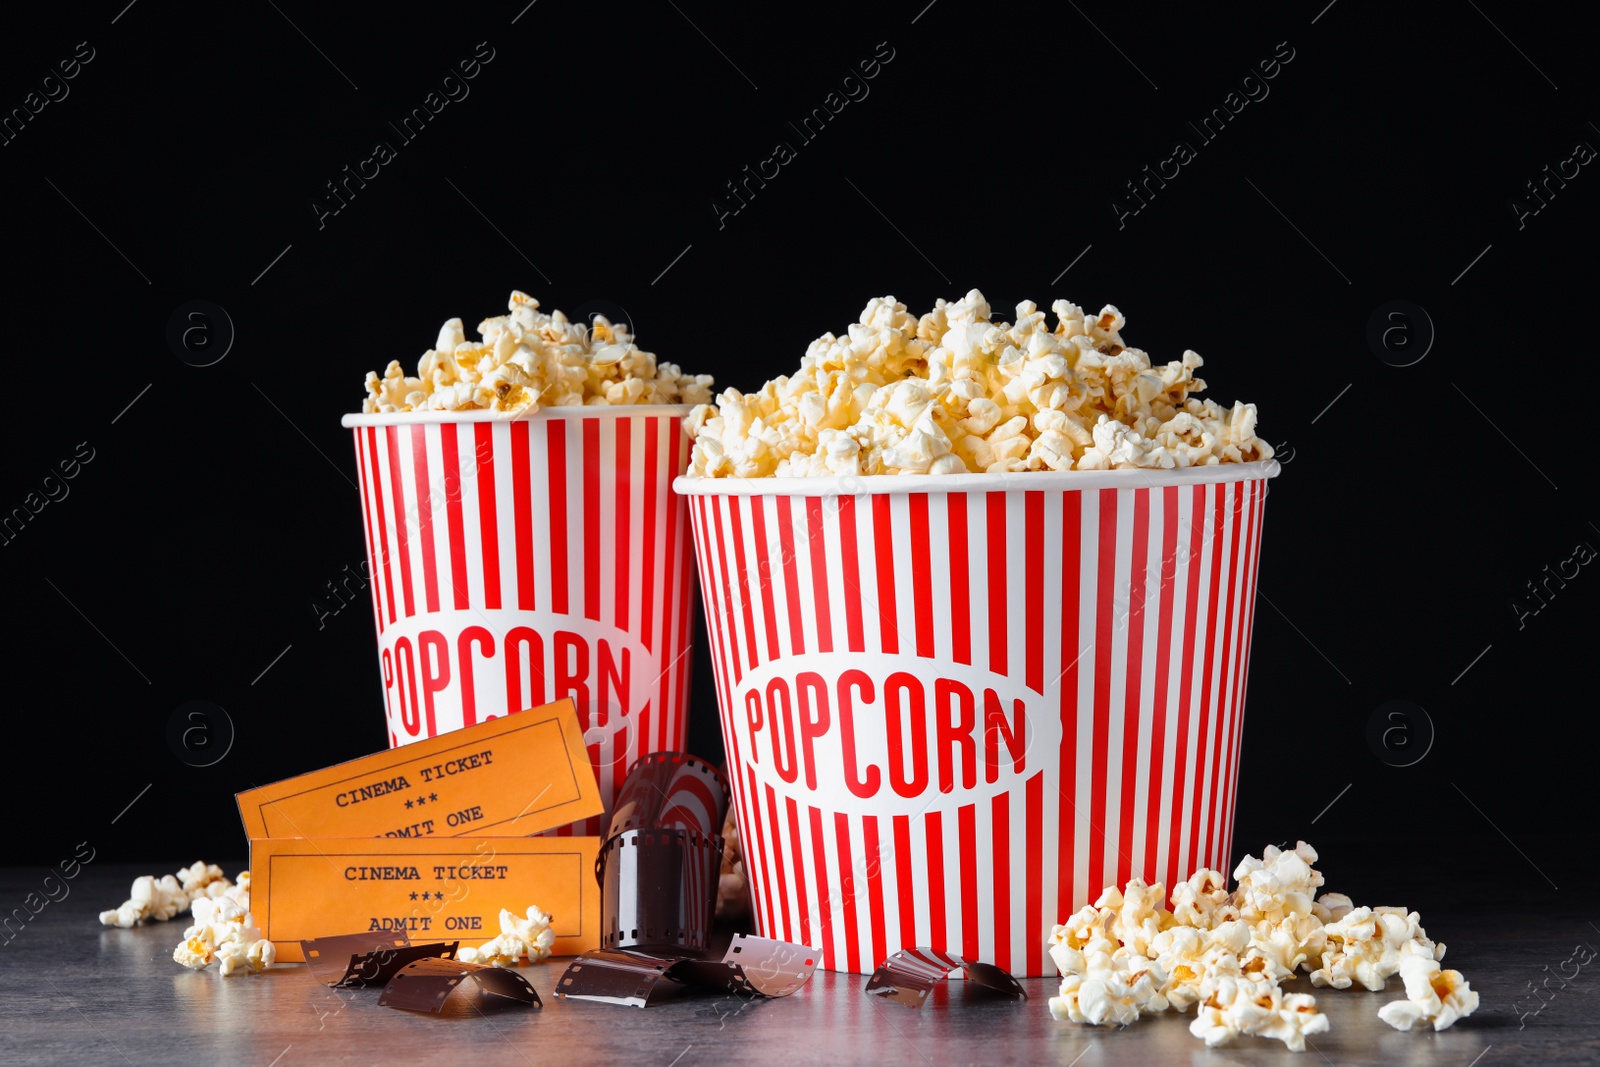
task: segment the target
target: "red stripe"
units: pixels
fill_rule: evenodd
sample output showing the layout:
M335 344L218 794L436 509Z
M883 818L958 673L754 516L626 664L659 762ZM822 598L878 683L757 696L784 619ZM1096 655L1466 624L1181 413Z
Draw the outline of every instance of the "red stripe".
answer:
M928 493L912 493L908 497L911 534L910 546L916 634L916 655L929 659L935 656L934 641L934 610L932 600L932 569L930 563L930 547L928 509Z
M405 516L405 498L399 453L399 438L401 427L385 427L385 433L391 482L391 500L396 527L401 580L402 601L406 618L412 616L414 612L410 566L409 537Z
M377 443L377 427L368 427L368 436L371 482L374 494L374 507L378 528L378 543L385 586L385 601L387 608L388 619L391 624L396 621L396 613L391 556L389 551L383 489L384 479L380 464ZM385 438L389 434L385 429Z
M533 610L536 606L533 556L534 538L532 527L532 476L530 454L532 430L532 423L520 420L509 427L511 441L517 602L518 609Z
M374 604L376 629L381 638L384 628L384 621L378 576L381 560L375 548L372 518L373 507L372 496L373 486L362 444L361 428L354 428L353 435L358 465L358 477L363 500L363 525L368 545L369 579Z
M783 585L787 607L790 639L793 655L803 655L806 648L800 604L801 597L796 567L796 555L793 538L791 515L791 498L787 496L775 496L774 504L779 534L783 565Z
M897 626L897 603L895 591L893 531L891 521L891 501L888 495L876 495L872 497L873 521L873 539L876 561L877 605L880 617L880 637L882 650L886 653L897 654L899 650L899 636Z
M779 819L776 796L772 786L764 786L767 801L768 825L773 841L772 855L775 869L775 877L779 898L779 906L782 920L783 940L793 941L793 937L788 900L788 887L790 883L785 871L784 850L782 843L782 831Z
M826 845L823 833L822 812L816 806L808 806L809 823L813 853L813 868L816 874L817 885L819 937L823 951L823 966L829 970L837 970L837 964L832 926L832 914L834 903L830 889L826 861ZM841 867L841 874L846 868Z
M793 868L792 884L794 888L799 915L799 931L801 943L812 946L811 919L806 881L804 852L796 803L793 798L786 798L785 802L791 847L790 856Z
M613 799L620 790L621 784L625 779L628 765L628 747L629 727L625 722L613 735L610 743L612 747L612 758L609 788L605 794ZM611 709L601 709L601 716L608 716ZM620 707L619 714L625 714L628 709ZM712 832L720 833L721 828L719 824Z
M833 638L831 627L830 595L827 579L825 532L821 497L806 497L805 501L808 527L808 541L810 553L814 603L816 616L818 651L825 653L832 652Z
M1042 858L1044 838L1043 813L1043 786L1044 772L1040 771L1028 779L1026 786L1025 845L1026 905L1023 934L1025 939L1027 975L1043 974L1042 956L1046 932L1054 921L1043 912L1043 871Z
M864 651L864 639L862 613L862 601L858 557L858 547L855 517L856 498L842 495L838 500L841 549L847 629L848 650L854 652Z
M740 595L739 606L744 625L745 647L749 668L753 670L758 666L754 617L754 608L750 589L749 572L745 559L743 525L741 517L742 498L733 496L727 500L730 529L730 538L733 545L735 569Z
M613 419L615 439L614 443L615 509L614 524L616 532L616 564L612 567L614 578L614 603L615 625L626 632L629 628L630 610L630 574L635 561L629 547L632 528L631 496L632 492L632 444L631 440L632 416ZM642 543L649 555L648 542Z
M1213 544L1205 638L1204 658L1202 662L1200 725L1195 754L1195 762L1198 774L1205 774L1204 759L1210 728L1212 661L1215 642L1222 563L1220 558L1224 516L1224 500L1223 485L1214 485L1214 530L1211 535ZM1197 869L1202 833L1201 810L1206 796L1204 782L1200 781L1196 786L1190 824L1192 828L1191 846L1188 858L1188 870Z
M915 886L910 845L910 820L905 815L892 816L897 888L898 912L900 928L899 941L901 948L917 944L915 916L915 904L921 897ZM928 819L937 819L937 813L929 813ZM882 959L881 953L875 959Z
M567 468L566 451L567 419L551 419L547 424L547 464L550 484L549 517L550 533L548 545L551 558L551 587L552 610L558 614L569 614L569 567L567 546L572 535L568 527L567 510Z
M1146 842L1145 867L1147 879L1160 879L1170 887L1183 875L1170 869L1160 870L1158 857L1161 822L1161 800L1165 794L1164 757L1166 711L1169 694L1169 671L1174 591L1177 566L1176 551L1178 489L1175 485L1163 489L1162 539L1157 657L1153 706L1152 739L1147 807L1149 829Z
M723 597L722 612L723 620L720 629L727 659L733 670L735 685L743 678L739 654L737 628L732 619L733 605L728 569L728 557L724 540L722 516L721 516L723 497L713 495L710 499L714 518L713 525L716 536L716 552ZM728 500L731 511L735 498L729 496Z
M1058 754L1059 781L1057 841L1058 847L1056 919L1064 918L1076 910L1074 901L1079 887L1075 885L1074 870L1077 818L1075 804L1077 765L1077 739L1080 642L1080 546L1082 531L1082 491L1063 492L1062 542L1060 556L1062 563L1062 615L1061 660L1063 670L1056 684L1060 687L1059 714L1063 732Z
M942 816L939 811L928 811L924 818L927 849L927 889L930 929L928 943L937 950L944 951L948 944L945 907L945 879ZM902 910L916 898L902 894ZM915 940L907 940L906 945L915 944Z
M1111 664L1113 644L1114 612L1105 609L1115 602L1115 557L1118 498L1117 489L1099 490L1099 523L1098 527L1095 662L1093 693L1092 779L1090 798L1090 853L1088 857L1088 891L1093 897L1104 887L1104 859L1107 798Z
M1044 536L1044 493L1028 491L1025 495L1025 528L1026 546L1023 566L1027 575L1025 608L1026 617L1025 684L1041 696L1044 692L1044 599L1041 586L1043 561L1045 557Z
M765 923L762 929L766 936L777 939L779 935L772 895L773 881L768 865L769 855L776 856L776 851L770 853L766 846L760 802L760 796L753 768L746 767L747 787L745 802L745 820L741 827L741 834L753 829L757 863L753 865L746 861L747 875L759 875L763 887L760 895L764 906ZM744 854L748 857L751 853L747 850Z
M687 498L677 496L670 491L670 475L666 481L665 498L666 522L661 616L663 621L659 647L675 657L679 646L687 643L687 635L673 630L672 608L677 591L675 585L675 572L679 564L688 565L678 547L680 514L686 521L688 516ZM686 441L679 420L672 419L668 421L668 453L666 459L669 474L678 470L681 445ZM664 671L660 681L657 705L663 730L669 715L669 678ZM704 547L709 551L710 537L708 530L709 519L705 510L704 497L698 499ZM708 595L706 603L713 603Z
M1186 607L1179 687L1179 716L1173 762L1174 782L1172 794L1172 816L1168 866L1175 881L1193 873L1193 865L1181 866L1179 862L1184 818L1184 794L1187 768L1190 761L1189 739L1195 638L1205 525L1204 510L1205 486L1195 484L1188 494L1191 502L1190 551L1185 565L1187 573Z
M421 538L426 608L428 612L437 612L439 603L437 565L435 556L432 517L432 498L426 448L426 425L414 424L411 428L412 461L417 483L417 510Z
M846 970L850 973L861 973L858 920L856 903L857 895L862 889L854 872L854 858L851 847L848 816L837 811L834 815L838 869L840 873L840 895L842 899L846 954ZM820 839L820 831L814 828L814 836Z
M985 959L980 947L977 874L978 862L975 821L975 805L967 804L959 806L957 813L960 883L960 906L962 925L962 954L969 959ZM999 897L996 893L992 906L999 908Z
M583 617L598 621L600 617L600 571L611 565L612 561L592 558L600 546L600 419L581 419L583 486L583 515L585 572Z
M478 494L480 540L482 551L486 609L497 609L501 608L501 596L495 475L493 452L493 432L495 427L487 422L475 425L475 448L476 482Z
M674 658L673 670L675 681L670 705L665 706L662 713L663 748L680 749L685 746L687 724L685 712L689 679L693 661L692 654L693 640L691 626L691 616L696 604L693 594L694 561L686 539L674 546L680 562L678 587L675 593L678 616L675 643L669 647L681 648L681 652ZM666 737L665 728L669 709L675 732L670 739Z
M470 608L470 603L466 563L464 519L458 446L458 423L441 423L439 427L447 509L447 533L451 566L452 604L457 611Z
M866 871L871 927L871 951L868 962L875 966L886 957L888 950L886 923L885 894L882 866L883 859L880 848L878 831L879 821L876 816L864 816L863 822L864 849L868 866Z
M660 467L659 442L662 421L660 417L652 416L645 419L643 468L647 478L642 495L641 544L642 556L640 624L641 642L648 650L655 651L654 593L658 544L655 538L659 494L665 489L671 503L671 471L662 471ZM667 544L666 553L671 554L671 540Z
M763 500L761 496L751 496L749 500L751 511L752 532L755 543L755 560L756 574L761 596L764 626L767 643L767 656L769 661L776 660L779 656L776 616L773 593L774 577L774 562L770 557Z
M997 966L1006 971L1012 970L1011 957L1012 939L1009 822L1009 793L1001 792L992 797L993 902L995 935L992 959Z
M1134 507L1133 544L1129 577L1129 607L1122 740L1123 756L1119 827L1119 859L1116 885L1124 886L1133 873L1131 869L1136 806L1137 762L1140 743L1140 719L1142 680L1142 645L1145 620L1149 538L1148 529L1150 488L1132 490ZM1148 879L1155 879L1154 871L1140 870L1139 875ZM1147 811L1146 827L1150 824Z
M1007 635L1006 538L1005 492L999 491L987 493L987 542L989 618L989 662L991 672L1001 675L1008 674Z

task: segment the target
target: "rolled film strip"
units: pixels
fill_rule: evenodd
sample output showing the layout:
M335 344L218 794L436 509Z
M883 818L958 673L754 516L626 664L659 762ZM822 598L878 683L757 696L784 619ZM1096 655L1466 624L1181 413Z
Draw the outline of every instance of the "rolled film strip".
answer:
M896 951L882 963L872 975L864 989L866 995L879 997L919 1009L925 1002L929 992L958 968L963 970L967 979L980 985L1006 994L1026 998L1026 993L1019 981L1008 972L992 964L972 960L930 947L921 946Z
M815 971L816 953L806 947L737 933L720 962L683 954L675 959L661 952L600 949L574 959L556 986L557 997L642 1007L646 1007L664 980L676 984L723 990L747 997L775 998L790 995L806 983Z
M438 958L427 958L414 961L395 973L379 997L378 1004L403 1010L439 1013L443 1011L453 995L465 989L466 1005L480 1008L492 1004L520 1003L542 1008L542 1003L536 991L525 977L511 969Z
M630 767L615 805L607 838L634 829L685 829L708 837L720 834L730 802L729 787L721 772L709 763L684 752L657 752L642 757Z
M357 933L304 940L300 942L307 967L317 981L334 988L354 988L386 984L398 970L419 959L437 957L454 960L460 941L412 944L405 932L389 932Z
M606 949L657 948L703 950L709 941L719 880L722 845L721 837L677 828L669 829L631 829L611 837L602 848L598 860L601 889L601 948Z

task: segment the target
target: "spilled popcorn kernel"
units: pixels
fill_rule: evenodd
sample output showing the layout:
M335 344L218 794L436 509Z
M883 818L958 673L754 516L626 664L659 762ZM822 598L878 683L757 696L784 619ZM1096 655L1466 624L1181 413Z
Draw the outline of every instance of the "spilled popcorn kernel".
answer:
M499 967L515 967L525 956L531 964L548 958L556 935L551 927L553 917L545 913L535 905L530 905L522 918L507 909L501 909L499 917L501 934L476 948L465 947L458 950L457 958L463 962L491 965Z
M239 973L260 973L275 962L275 948L272 942L263 938L250 911L250 874L246 870L225 890L213 896L195 897L190 906L193 923L184 933L183 940L173 951L173 960L193 970L201 970L219 962L219 972L224 978Z
M1317 987L1383 989L1387 978L1400 973L1408 998L1381 1007L1380 1018L1397 1029L1409 1030L1424 1022L1441 1031L1478 1008L1478 997L1459 973L1439 968L1446 947L1427 938L1418 914L1398 907L1357 908L1343 893L1314 894L1325 879L1313 866L1319 856L1309 844L1300 841L1292 851L1268 846L1259 858L1247 856L1234 871L1235 889L1220 872L1201 869L1166 896L1162 885L1133 879L1121 890L1107 886L1098 899L1051 929L1049 953L1064 977L1059 994L1048 1003L1053 1017L1089 1025L1128 1025L1147 1013L1196 1008L1190 1031L1213 1048L1250 1035L1282 1041L1289 1050L1303 1051L1308 1036L1328 1031L1330 1023L1311 994L1284 989L1304 974Z
M103 925L129 928L150 921L167 921L189 910L194 899L217 896L233 886L225 877L221 867L197 861L189 867L160 877L146 875L136 878L132 884L128 899L117 908L103 911L98 916Z

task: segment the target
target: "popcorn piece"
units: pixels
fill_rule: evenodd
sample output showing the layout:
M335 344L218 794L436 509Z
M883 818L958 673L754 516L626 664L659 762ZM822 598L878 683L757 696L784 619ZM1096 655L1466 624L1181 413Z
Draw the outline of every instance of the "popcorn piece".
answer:
M1203 868L1185 881L1175 885L1171 895L1172 913L1177 924L1211 930L1225 922L1239 918L1239 910L1232 902L1232 895L1227 888L1227 878L1220 872Z
M1221 873L1203 869L1173 888L1170 912L1160 907L1163 886L1132 879L1122 890L1107 886L1098 899L1052 929L1049 952L1064 976L1059 995L1048 1002L1053 1017L1091 1025L1128 1025L1145 1013L1198 1006L1190 1031L1214 1047L1248 1034L1282 1040L1290 1050L1303 1051L1306 1037L1329 1029L1311 994L1284 992L1283 985L1304 969L1315 986L1383 988L1386 978L1398 972L1407 986L1407 999L1383 1006L1379 1015L1392 1026L1406 1031L1424 1021L1442 1030L1476 1009L1479 999L1459 973L1439 968L1446 947L1428 939L1417 914L1397 907L1355 908L1344 894L1312 895L1325 879L1313 866L1318 854L1303 840L1288 852L1269 845L1259 859L1247 856L1234 871L1239 886L1231 893ZM1108 308L1101 320L1116 321Z
M1438 961L1413 943L1407 945L1400 958L1399 972L1407 992L1407 999L1384 1004L1377 1013L1381 1019L1398 1030L1409 1031L1420 1022L1430 1022L1435 1031L1446 1029L1459 1019L1471 1014L1478 1007L1479 998L1457 970L1441 970Z
M1204 361L1192 350L1161 368L1120 339L1125 317L1112 305L1087 321L1082 309L1065 301L1055 302L1056 329L1032 301L1016 305L1015 323L994 322L984 294L974 289L958 302L937 301L934 310L917 319L892 297L874 298L842 338L826 333L809 346L795 375L776 378L751 394L725 389L715 407L695 412L688 424L696 443L689 473L704 477L788 477L1164 467L1269 459L1274 450L1255 436L1256 411L1253 405L1220 406L1190 397L1205 387L1193 373ZM837 443L843 438L855 442L855 450Z
M1253 1035L1282 1040L1290 1051L1304 1051L1306 1036L1328 1031L1329 1019L1317 1010L1314 997L1308 994L1284 994L1276 982L1269 979L1221 977L1210 985L1195 1019L1190 1025L1190 1031L1211 1047L1228 1044L1241 1035Z
M227 887L211 895L197 895L189 905L194 923L184 932L184 939L173 951L173 961L200 971L216 961L223 978L238 973L259 973L275 962L275 948L271 942L262 938L250 911L249 872L242 872L237 883L229 883L220 874L210 875L207 869L197 863L196 882L198 891L207 892L219 885Z
M627 326L596 315L592 325L573 323L561 312L541 313L538 300L514 290L507 305L510 314L484 320L478 327L481 341L467 341L462 319L452 318L441 327L434 347L420 357L417 376L407 376L398 361L390 361L382 376L368 372L363 412L494 410L511 416L549 406L660 404L703 405L711 399L712 377L683 374L679 367L637 347Z
M1313 985L1344 989L1357 982L1370 991L1382 991L1387 979L1399 971L1402 948L1417 951L1432 959L1443 959L1445 946L1428 940L1417 913L1394 907L1367 908L1362 906L1351 911L1341 919L1325 926L1326 946L1320 956L1320 965L1310 975Z
M190 909L192 900L198 896L216 896L234 884L225 878L220 867L199 861L173 875L138 877L132 884L128 900L117 908L101 912L99 918L104 925L128 928L148 920L166 921Z
M517 966L525 955L530 963L541 961L550 955L555 936L551 928L552 916L543 912L535 905L530 905L523 919L506 908L500 911L500 935L476 948L466 947L458 950L457 958L464 962L506 967Z
M718 918L733 918L746 916L749 911L749 890L743 862L742 851L734 810L730 807L721 832L724 842L715 912Z

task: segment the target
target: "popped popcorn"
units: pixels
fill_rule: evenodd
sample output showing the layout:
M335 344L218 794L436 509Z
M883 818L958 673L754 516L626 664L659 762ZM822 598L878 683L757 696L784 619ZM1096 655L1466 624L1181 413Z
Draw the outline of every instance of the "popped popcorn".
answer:
M1259 977L1224 977L1215 979L1190 1026L1190 1032L1211 1047L1227 1044L1243 1034L1282 1040L1290 1051L1305 1051L1305 1036L1328 1031L1328 1018L1317 1010L1314 997L1308 994L1284 994L1276 981Z
M197 897L216 896L232 886L219 866L198 861L189 867L159 878L147 875L136 878L132 884L128 900L117 908L103 911L98 916L103 925L130 928L147 920L166 921L190 909L191 901Z
M1429 954L1413 943L1407 945L1400 958L1399 973L1407 991L1407 999L1384 1004L1378 1012L1380 1018L1395 1029L1409 1031L1419 1022L1430 1022L1436 1031L1447 1028L1460 1018L1470 1015L1478 1006L1479 998L1457 970L1441 970L1439 963Z
M750 905L748 884L734 810L730 807L721 832L724 842L720 871L715 914L717 918L741 918L748 915Z
M216 962L223 978L238 973L258 973L275 963L275 947L271 941L263 938L250 911L250 875L246 870L226 889L214 895L195 897L189 906L194 923L184 932L183 940L173 951L173 960L191 969L202 970ZM214 878L207 886L218 884Z
M1048 1002L1053 1017L1091 1025L1127 1025L1152 1012L1197 1009L1189 1030L1212 1047L1248 1035L1280 1039L1290 1050L1303 1051L1308 1037L1330 1028L1313 995L1285 990L1284 985L1305 972L1314 986L1383 988L1385 978L1400 972L1409 996L1379 1010L1384 1022L1403 1030L1425 1021L1442 1030L1476 1009L1478 998L1458 972L1439 969L1446 946L1428 940L1417 913L1394 907L1358 908L1342 893L1312 896L1325 879L1313 866L1318 854L1309 844L1299 841L1291 851L1268 845L1260 858L1246 857L1233 872L1238 884L1232 892L1222 873L1205 869L1173 887L1170 911L1162 907L1163 886L1132 878L1122 890L1107 886L1097 900L1052 928L1049 952L1064 977L1058 996Z
M407 376L398 360L390 362L381 377L374 371L367 374L364 413L489 410L512 415L536 412L540 407L636 404L702 404L709 400L714 379L706 375L684 375L676 364L661 361L635 344L626 324L613 324L603 316L595 316L593 325L572 322L560 311L542 314L538 300L514 290L508 304L509 314L484 320L478 327L480 341L467 341L462 320L454 317L442 326L434 346L420 358L417 376Z
M1395 907L1354 908L1342 918L1324 927L1327 943L1320 957L1320 965L1310 972L1313 985L1347 989L1354 981L1371 991L1382 991L1387 979L1399 971L1402 950L1416 948L1432 959L1443 959L1446 946L1430 941L1421 926L1418 913Z
M464 947L458 950L457 958L463 962L492 965L499 967L514 967L525 955L530 963L538 962L550 956L555 935L551 925L553 917L543 912L535 905L530 905L523 917L519 917L508 909L501 909L499 917L501 931L500 935L476 948Z
M1229 408L1191 397L1206 387L1193 373L1204 361L1193 350L1161 367L1153 365L1144 351L1123 345L1124 315L1109 304L1096 316L1065 300L1054 302L1055 329L1031 300L1016 305L1015 323L993 321L984 295L975 289L956 302L939 301L919 320L891 296L872 299L842 339L829 332L810 344L795 375L777 377L749 395L730 388L685 423L695 441L689 474L704 477L783 477L1183 467L1270 459L1274 449L1255 435L1256 406L1238 403Z

